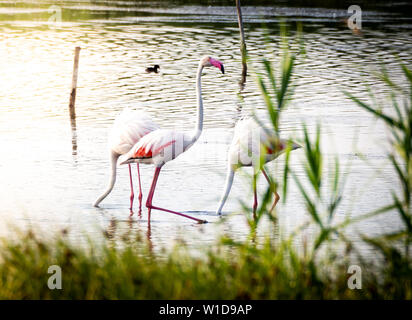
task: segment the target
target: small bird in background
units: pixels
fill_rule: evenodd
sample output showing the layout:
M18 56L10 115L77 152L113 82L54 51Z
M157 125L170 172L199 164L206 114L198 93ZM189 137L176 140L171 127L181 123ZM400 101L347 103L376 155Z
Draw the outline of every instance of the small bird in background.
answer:
M225 187L216 213L220 215L230 192L233 183L235 171L241 167L250 166L254 166L255 176L260 169L270 185L271 180L264 167L256 168L253 157L256 157L257 152L264 154L264 164L272 161L286 151L289 142L285 139L273 139L254 119L246 118L238 121L234 130L234 136L228 152L228 166ZM257 206L257 196L256 183L253 186L254 196L253 213L255 217ZM272 211L280 198L277 192L274 190L275 200L270 211ZM291 142L291 151L302 147L298 143ZM257 137L256 141L253 141L253 137Z
M154 67L149 67L144 70L148 73L158 73L158 71L160 68L160 66L158 65L154 65Z

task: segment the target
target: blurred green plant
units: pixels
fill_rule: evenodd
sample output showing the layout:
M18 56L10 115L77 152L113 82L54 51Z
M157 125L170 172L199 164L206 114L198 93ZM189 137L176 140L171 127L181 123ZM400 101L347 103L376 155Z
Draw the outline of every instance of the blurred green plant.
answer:
M279 124L281 112L285 109L288 101L293 97L293 89L292 77L297 55L301 52L294 53L290 50L285 27L281 27L281 48L282 55L280 59L281 60L279 76L275 74L272 64L269 60L263 59L264 70L266 71L265 77L261 74L257 74L257 81L267 108L273 128L273 130L266 129L266 131L276 135L277 139L279 136ZM300 47L301 51L303 50L303 46ZM265 127L260 123L264 129ZM265 84L266 81L269 84Z
M310 140L307 127L303 124L303 147L305 157L302 164L311 191L306 188L302 177L292 170L289 165L292 140L289 140L289 145L286 149L286 159L283 171L283 202L287 200L288 175L292 176L306 204L307 211L315 224L319 227L320 232L314 244L313 257L323 243L328 240L332 233L339 234L339 230L333 226L333 218L342 199L343 188L345 179L343 179L338 159L336 157L334 167L331 171L333 176L328 199L322 194L323 172L323 159L321 148L320 134L321 130L320 125L317 126L315 141ZM266 128L261 122L260 124L274 140L281 138L279 124L282 112L286 109L287 104L292 98L294 90L293 76L294 68L298 55L305 52L303 43L298 36L299 49L295 52L291 52L285 28L281 28L281 53L279 75L276 75L271 64L268 60L263 60L265 75L259 74L257 79L273 128ZM266 212L271 219L272 213L264 210L270 199L271 190L276 190L278 186L275 178L271 177L272 182L263 199L260 211L260 218ZM260 165L263 166L263 160ZM265 155L263 154L261 160Z
M407 89L395 83L389 76L384 67L379 77L391 90L390 98L391 104L385 111L360 100L347 92L344 93L358 105L373 115L387 126L390 133L389 142L392 147L388 154L388 158L393 168L402 191L391 190L393 203L380 209L378 213L384 213L395 210L403 223L403 228L395 232L372 238L363 235L364 240L378 250L382 255L385 262L383 272L391 276L393 280L388 282L386 277L382 285L391 291L392 296L398 298L404 298L404 291L400 290L406 286L412 289L412 266L410 245L412 240L412 212L411 203L412 181L412 71L402 63L401 68L407 85ZM372 92L372 101L379 101L376 97ZM412 299L410 290L407 298Z
M393 296L402 297L410 297L412 284L412 277L410 253L410 245L412 238L411 194L412 186L412 80L412 72L404 65L400 65L408 85L408 91L390 79L385 69L378 77L391 88L392 111L396 114L385 113L347 93L344 93L360 106L384 122L387 126L391 135L390 142L393 147L392 151L388 154L388 158L397 176L402 191L400 196L396 191L392 190L393 203L373 211L352 218L348 217L341 223L334 223L334 218L342 200L344 187L349 170L342 172L338 158L335 158L334 166L327 169L331 174L330 184L326 185L323 175L323 158L320 139L321 126L317 126L315 140L311 140L306 126L303 125L303 137L304 157L301 163L304 170L304 175L300 175L289 167L291 147L287 148L285 165L283 169L283 200L286 201L287 196L288 176L291 175L306 205L307 212L311 218L311 225L315 225L319 231L313 242L309 263L314 281L319 281L316 260L317 253L323 244L330 242L332 235L339 238L351 251L354 247L351 241L347 239L344 232L348 225L392 211L396 209L404 224L404 228L396 232L376 238L363 237L364 241L372 245L380 251L385 261L373 276L382 278L382 273L390 274L393 279L383 276L383 282L388 288L392 288ZM274 134L275 139L279 139L279 121L287 103L291 99L293 92L293 74L294 66L298 53L290 53L286 38L282 36L283 53L281 58L280 75L276 77L271 65L267 60L263 60L266 75L258 75L258 83L262 93L273 129L266 128L266 132ZM268 197L271 193L268 188L263 198L258 221L266 214L270 219L272 215L266 208ZM278 184L272 176L273 185L269 188L277 190ZM372 100L375 104L378 99L372 94ZM399 105L398 101L403 101L403 107ZM399 241L403 241L403 246L399 247Z
M233 244L230 239L225 240L213 250L206 251L204 256L196 258L188 254L183 248L175 250L162 257L149 253L148 248L141 239L133 239L135 246L123 239L115 246L105 240L100 246L93 245L73 246L66 237L61 235L54 240L41 240L31 231L15 240L3 242L0 252L0 299L274 299L355 298L357 294L346 287L346 273L342 272L338 281L332 281L327 268L318 267L325 276L315 284L306 260L299 257L290 242L283 242L281 246L275 248L270 241L264 241L259 248L246 244ZM62 290L50 290L47 285L50 276L47 272L49 265L59 265L62 271Z

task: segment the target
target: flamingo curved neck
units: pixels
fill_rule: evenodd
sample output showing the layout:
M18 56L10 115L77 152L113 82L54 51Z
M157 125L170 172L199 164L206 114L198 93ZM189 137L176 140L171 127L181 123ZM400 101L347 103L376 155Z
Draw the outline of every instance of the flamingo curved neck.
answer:
M107 187L103 194L97 198L94 204L95 208L99 205L101 201L103 201L112 190L116 181L116 179L117 161L120 155L112 151L110 160L111 162L111 175L108 186Z
M195 129L195 132L192 140L192 144L198 140L202 132L203 126L203 105L202 96L201 81L201 77L204 66L200 63L197 70L196 86L197 102L197 121Z
M223 207L227 199L231 189L233 183L234 177L235 172L230 163L229 163L228 167L227 172L225 187L224 192L220 200L219 206L216 212L216 214L221 215Z

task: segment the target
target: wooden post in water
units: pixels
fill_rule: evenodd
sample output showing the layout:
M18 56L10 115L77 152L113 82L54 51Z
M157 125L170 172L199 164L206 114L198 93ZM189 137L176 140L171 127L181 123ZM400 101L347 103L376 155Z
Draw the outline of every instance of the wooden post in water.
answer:
M245 39L244 32L242 15L241 6L240 0L236 0L237 14L238 18L238 22L240 34L241 49L242 61L242 76L241 85L245 85L244 84L246 80L247 70L247 66L246 57L247 53Z
M73 69L72 84L71 90L69 107L70 115L71 119L75 119L75 105L76 93L77 85L78 71L79 59L80 47L76 47L75 50L74 65Z
M72 83L70 98L69 107L71 125L72 133L72 152L73 156L77 156L77 142L76 123L75 102L77 86L78 71L79 59L80 47L76 47L75 50L74 64L73 68Z

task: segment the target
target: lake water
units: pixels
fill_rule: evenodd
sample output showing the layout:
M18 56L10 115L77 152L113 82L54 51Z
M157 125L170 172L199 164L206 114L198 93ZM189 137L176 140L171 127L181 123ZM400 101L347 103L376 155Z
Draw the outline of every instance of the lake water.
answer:
M5 236L14 228L34 227L46 234L67 228L74 237L100 238L104 229L113 236L141 230L149 238L154 248L170 247L178 241L184 241L192 248L208 247L223 232L237 239L245 239L249 232L243 214L235 214L222 224L214 213L223 187L226 164L226 155L236 121L256 109L259 116L268 119L253 74L262 70L261 59L265 57L276 64L279 60L279 23L285 16L291 35L295 34L297 20L302 24L306 55L297 61L295 77L297 85L294 98L282 118L282 136L300 139L303 123L307 124L311 134L315 133L316 123L321 122L325 165L337 155L343 165L350 163L351 167L343 202L338 211L337 219L363 214L389 203L392 189L397 190L395 175L385 159L386 134L384 127L345 97L342 89L368 101L367 85L377 92L383 104L388 90L371 75L384 63L391 77L403 84L398 62L412 64L412 17L401 8L380 6L363 11L362 32L353 33L346 25L347 8L295 8L286 6L244 6L246 40L250 57L249 74L245 87L240 90L241 60L235 7L229 6L207 6L159 1L66 1L0 1L0 235ZM211 222L203 225L164 212L154 211L149 229L146 212L129 220L129 182L127 167L119 168L116 187L97 209L91 205L105 187L109 176L109 162L107 150L107 135L116 115L125 107L146 110L161 127L190 130L196 123L195 78L198 61L205 53L217 58L225 64L225 75L214 69L206 69L203 77L204 131L199 141L187 152L163 168L154 199L156 205L191 214ZM279 225L282 232L293 230L310 219L295 185L291 183L287 202L278 206ZM355 240L359 232L373 235L395 229L400 225L395 213L357 224L347 232ZM238 174L224 213L240 212L240 200L253 204L247 168L244 174ZM76 128L71 127L68 109L75 46L81 47L76 110ZM152 166L141 165L144 198L148 193L154 170ZM302 149L292 153L292 169L302 177ZM285 159L281 157L267 167L275 178L281 170ZM161 65L161 74L146 74L144 68L156 64ZM261 195L267 184L261 176L259 188ZM54 22L60 11L63 21ZM263 227L260 236L268 232ZM366 247L366 254L374 255Z

